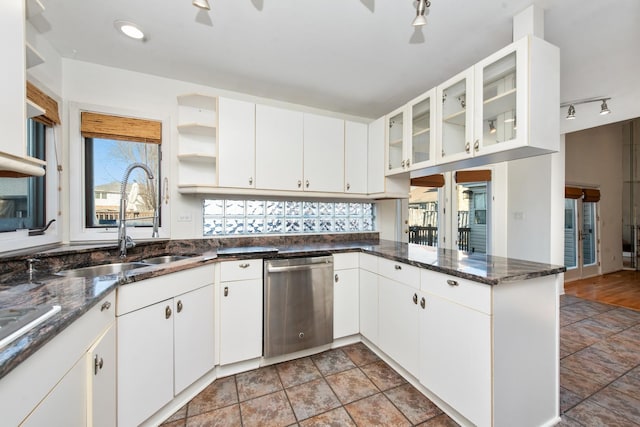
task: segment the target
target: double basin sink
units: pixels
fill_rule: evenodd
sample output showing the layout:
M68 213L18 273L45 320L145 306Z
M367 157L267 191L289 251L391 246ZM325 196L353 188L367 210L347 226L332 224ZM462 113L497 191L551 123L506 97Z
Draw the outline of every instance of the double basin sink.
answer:
M0 349L35 327L60 311L61 307L58 305L39 305L33 307L0 309ZM102 276L119 275L134 269L173 262L190 258L189 256L165 255L146 259L136 262L114 263L84 267L60 271L55 274L67 277L75 277L90 278Z

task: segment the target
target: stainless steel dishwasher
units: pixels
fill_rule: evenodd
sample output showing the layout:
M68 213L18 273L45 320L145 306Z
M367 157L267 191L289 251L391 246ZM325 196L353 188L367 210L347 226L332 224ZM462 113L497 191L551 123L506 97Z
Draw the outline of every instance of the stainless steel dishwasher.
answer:
M333 338L333 257L329 255L301 258L288 258L265 260L264 267L264 316L263 349L264 357L276 356L331 343Z

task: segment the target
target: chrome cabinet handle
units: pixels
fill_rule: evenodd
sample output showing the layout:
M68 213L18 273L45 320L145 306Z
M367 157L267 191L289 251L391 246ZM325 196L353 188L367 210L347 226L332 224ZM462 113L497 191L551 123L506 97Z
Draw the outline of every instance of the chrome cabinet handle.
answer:
M229 289L228 287L224 287L224 296L227 297L229 293Z
M392 165L393 164L389 163L388 168L390 171L392 169Z
M414 304L418 305L417 304L418 302L418 297L417 293L414 293L413 297L412 301L413 299Z
M94 375L97 375L99 370L101 370L103 367L104 363L102 358L97 355L95 355L94 360Z
M425 309L426 305L426 301L425 297L422 297L420 301L420 304L421 308Z
M349 190L350 190L350 185L348 182L346 185L346 189Z
M445 153L444 148L441 152L441 157L445 157Z
M177 312L179 313L181 312L183 308L183 304L181 300L180 299L177 303Z
M111 302L109 301L105 301L101 306L101 311L104 311L110 309L111 305Z
M249 179L249 185L252 185L253 183L253 179L251 176Z
M477 139L474 143L474 149L476 152L479 151L479 140Z
M297 183L298 187L299 189L302 185L302 181L300 180L299 179Z
M470 144L468 141L465 145L465 149L466 153L470 153Z
M170 307L168 306L166 306L165 311L165 318L168 319L171 317L172 311Z
M396 264L395 266L395 270L401 270L402 268L402 266Z
M402 168L405 168L405 162L406 161L402 160L401 165Z
M308 188L309 188L310 183L309 180L306 180L305 184L307 189Z
M339 281L339 277L337 273L336 273L334 277L335 282L338 283Z
M449 280L451 279L447 280L447 284L450 286L454 287L455 286L459 286L459 283L457 281L453 280Z
M239 268L245 269L249 267L251 265L248 263L241 263L243 264L239 264Z
M410 159L407 159L406 162L406 167L409 168L410 166Z

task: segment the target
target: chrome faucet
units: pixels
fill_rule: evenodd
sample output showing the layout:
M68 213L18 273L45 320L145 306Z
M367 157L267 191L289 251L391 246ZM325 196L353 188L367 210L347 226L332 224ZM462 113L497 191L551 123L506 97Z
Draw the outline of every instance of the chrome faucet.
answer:
M131 237L127 235L126 228L126 208L127 203L126 188L129 177L133 169L140 168L145 171L149 179L154 179L154 176L150 168L146 165L142 163L133 163L127 167L121 182L119 214L119 233L118 237L120 258L126 258L127 249L135 246L135 243ZM158 220L159 218L157 206L154 210L153 219L153 230L152 237L158 237Z

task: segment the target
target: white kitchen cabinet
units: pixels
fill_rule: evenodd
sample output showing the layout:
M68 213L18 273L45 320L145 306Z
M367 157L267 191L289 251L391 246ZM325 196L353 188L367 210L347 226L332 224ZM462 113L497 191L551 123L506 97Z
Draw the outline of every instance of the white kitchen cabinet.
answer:
M173 398L174 359L173 322L173 299L168 299L121 316L117 318L118 336L118 366L117 397L118 425L125 426L140 424Z
M345 169L344 192L352 194L367 194L367 186L368 138L368 124L360 123L349 121L345 121L345 160L344 158Z
M435 99L440 100L439 108L436 109L437 119L436 123L439 147L436 154L438 163L451 162L473 156L473 98L473 66L446 81L437 87Z
M367 191L369 195L376 195L376 197L407 198L409 193L409 179L408 174L386 175L387 168L387 164L385 160L385 143L387 134L385 130L387 121L385 116L369 124L368 128Z
M407 146L406 129L405 123L407 119L406 117L407 113L406 106L402 106L388 114L386 118L386 128L387 130L386 145L387 160L386 175L392 175L407 172L406 161Z
M215 355L214 340L214 285L209 285L174 297L174 394L176 395L182 391L213 368Z
M217 185L218 176L216 167L218 156L218 145L216 140L218 119L217 115L218 107L218 98L200 94L187 94L178 96L178 123L177 127L179 136L177 156L179 160L178 181L178 186L182 188Z
M344 120L315 114L303 113L303 132L304 148L303 152L304 166L304 191L343 193L344 189L344 152L345 130Z
M425 293L419 298L425 298L425 308L420 310L420 372L419 377L422 384L476 425L483 426L491 426L492 406L492 347L491 316L429 293Z
M334 254L334 290L333 294L334 298L333 315L333 336L335 339L359 333L359 270L358 253L348 253L344 254Z
M256 189L302 191L303 185L303 113L285 109L257 104L256 109Z
M181 391L190 385L214 367L214 298L213 293L214 265L203 266L181 271L125 285L118 288L117 321L118 332L117 343L118 375L117 390L118 425L138 425L152 415Z
M255 104L253 103L225 98L219 98L218 105L218 140L219 144L218 151L218 186L228 188L255 188Z
M88 425L95 427L112 427L116 425L116 377L117 373L116 364L116 328L113 324L88 351L86 361L88 369L88 389L87 398L89 399L87 415Z
M368 270L361 269L360 274L359 295L360 293L359 315L360 333L373 344L378 345L379 341L378 336L378 275Z
M253 260L231 261L220 263L221 279L219 284L218 295L220 302L220 364L224 365L260 357L262 353L262 324L263 320L262 277L262 259Z

